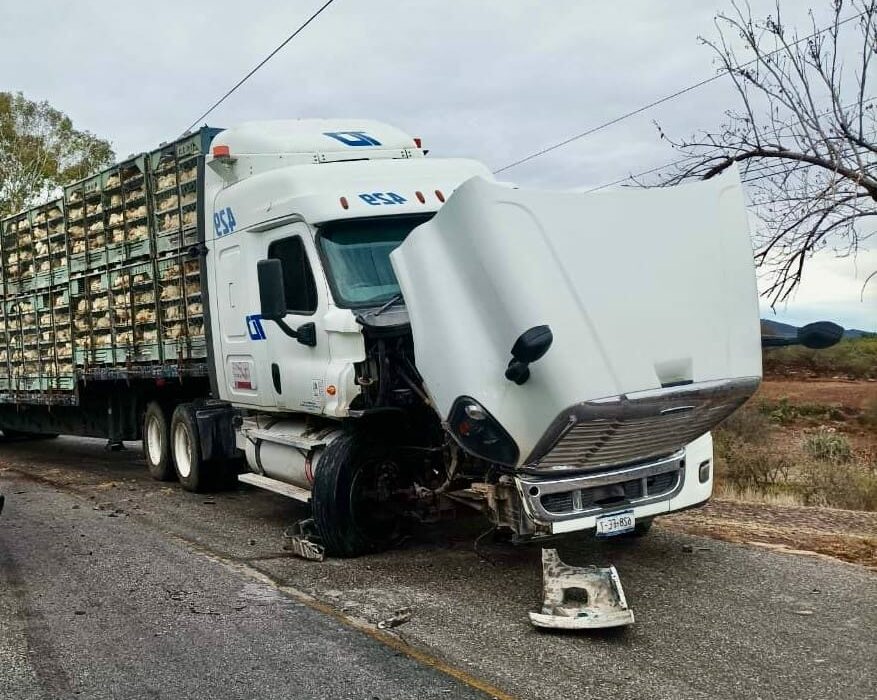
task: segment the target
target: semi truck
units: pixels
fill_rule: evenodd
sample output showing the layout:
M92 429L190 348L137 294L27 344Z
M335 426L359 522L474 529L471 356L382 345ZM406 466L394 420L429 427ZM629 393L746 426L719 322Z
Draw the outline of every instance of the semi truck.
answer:
M604 536L645 533L654 517L703 504L712 495L713 457L710 430L754 393L762 376L757 293L741 184L735 171L705 182L652 190L581 193L532 190L495 180L488 168L475 160L429 157L419 138L371 120L284 120L246 123L230 129L202 128L65 187L59 198L0 221L0 430L22 438L66 434L106 438L110 446L141 439L150 475L198 492L240 481L310 503L314 534L330 554L351 556L391 546L408 525L471 506L520 542L580 531Z

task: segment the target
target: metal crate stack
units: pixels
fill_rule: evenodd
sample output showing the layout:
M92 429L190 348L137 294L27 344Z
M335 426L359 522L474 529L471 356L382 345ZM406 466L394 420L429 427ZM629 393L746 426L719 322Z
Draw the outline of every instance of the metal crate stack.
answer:
M59 393L69 392L74 384L70 353L58 347L57 338L70 337L70 311L63 307L55 308L50 291L54 284L65 284L68 274L68 259L62 200L56 200L0 222L0 249L2 253L4 276L2 283L5 292L0 310L0 364L5 370L0 381L0 394L8 400L41 402Z
M218 130L206 128L150 153L138 155L64 188L64 197L0 221L0 400L42 403L75 403L76 379L193 375L205 375L206 345L201 290L201 243L198 223L201 156Z
M198 157L206 148L208 137L203 131L153 151L149 158L156 240L159 299L158 316L163 355L166 360L182 360L206 357L206 348L201 289L201 258L199 249L198 212Z
M66 188L67 220L71 243L70 299L74 314L74 363L85 371L113 366L128 366L137 362L158 360L157 340L143 328L135 328L134 299L128 270L138 264L148 267L153 249L149 230L146 155L140 155Z

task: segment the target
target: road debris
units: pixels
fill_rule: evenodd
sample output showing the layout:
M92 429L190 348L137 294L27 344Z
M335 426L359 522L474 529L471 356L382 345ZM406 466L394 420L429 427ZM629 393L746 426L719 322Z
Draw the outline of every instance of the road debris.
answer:
M322 562L325 557L325 550L323 546L313 540L313 519L304 519L296 522L284 532L284 537L287 541L283 548L288 551L290 551L300 557L308 560Z
M560 559L556 549L542 549L544 598L541 613L529 612L530 621L537 627L560 629L595 629L631 625L634 621L634 616L627 604L615 566L603 567L592 566L584 567L575 567L564 564Z
M682 544L682 551L686 553L694 553L695 551L699 552L704 551L711 551L710 547L703 546L699 546L695 547L694 545L688 544Z
M410 607L397 609L392 616L377 623L377 628L383 630L397 627L410 621L412 613Z

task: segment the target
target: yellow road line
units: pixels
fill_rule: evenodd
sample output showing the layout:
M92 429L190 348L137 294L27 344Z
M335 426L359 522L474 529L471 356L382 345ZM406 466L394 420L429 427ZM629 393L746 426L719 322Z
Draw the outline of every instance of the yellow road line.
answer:
M193 552L234 570L247 577L271 587L299 603L331 617L342 624L365 634L376 641L391 649L444 674L475 690L485 694L494 700L516 700L518 699L486 681L478 678L424 650L411 646L396 635L377 628L370 622L344 614L329 604L293 587L281 583L262 571L244 562L220 555L191 540L165 529L164 533L180 545ZM32 474L10 464L5 470L13 472L22 477L80 496L87 495L87 484L66 484L41 475ZM130 513L130 518L137 520L145 520L141 514Z
M363 633L382 644L416 661L443 673L466 685L487 695L494 700L516 700L518 699L486 681L450 664L426 651L409 645L397 636L377 628L370 622L347 615L328 604L296 588L280 583L267 574L252 566L240 561L226 558L178 535L171 534L173 538L190 550L236 571L261 583L268 585L292 599L314 610L327 615L344 625Z

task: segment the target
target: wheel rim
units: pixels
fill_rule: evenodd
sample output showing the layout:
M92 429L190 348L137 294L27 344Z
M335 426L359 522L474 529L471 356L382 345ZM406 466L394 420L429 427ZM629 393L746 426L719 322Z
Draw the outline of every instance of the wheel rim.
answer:
M191 440L185 426L179 423L175 428L174 437L174 457L178 472L181 477L185 478L189 476L191 472L192 463L191 452Z
M147 425L147 455L150 461L153 465L157 465L161 462L164 449L162 431L158 419L154 416L150 416Z
M350 512L355 527L366 540L375 543L394 539L398 534L402 509L398 500L399 478L399 467L394 461L377 459L369 461L360 468L353 477L350 488L351 493Z

